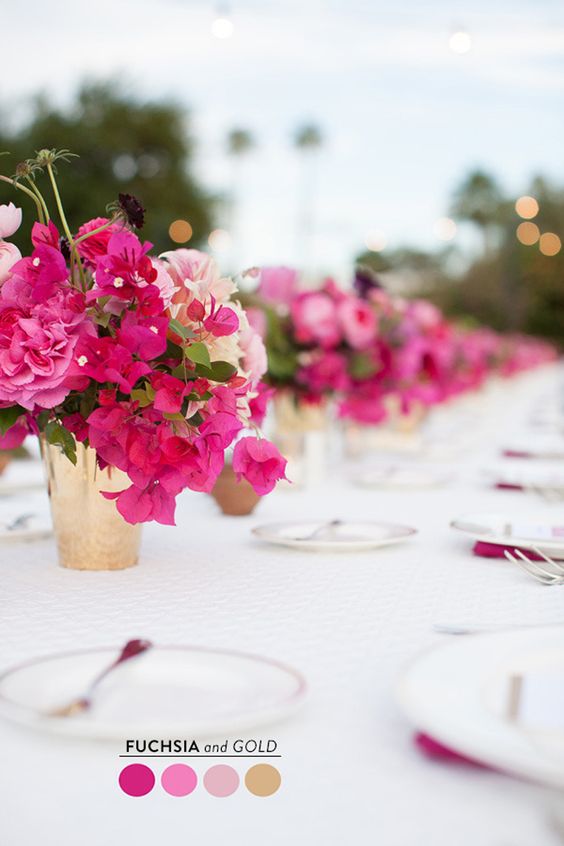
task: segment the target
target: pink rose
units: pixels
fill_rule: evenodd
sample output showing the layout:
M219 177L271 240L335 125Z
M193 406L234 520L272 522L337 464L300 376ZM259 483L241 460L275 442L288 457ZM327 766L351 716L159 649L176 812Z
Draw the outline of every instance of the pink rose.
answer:
M306 292L297 296L291 303L291 314L294 325L294 332L297 342L304 344L319 344L325 348L337 347L342 338L337 312L337 308L330 296L322 292Z
M51 408L62 402L71 389L65 385L65 378L70 367L77 342L84 329L85 314L83 296L77 292L59 290L45 302L34 302L31 298L29 285L21 278L13 277L0 288L0 403L18 404L31 411L36 406Z
M0 286L11 276L10 271L13 265L22 259L19 249L13 244L0 240Z
M338 304L338 315L344 336L349 345L355 349L365 349L375 340L377 325L376 318L373 308L365 301L352 296L344 299Z
M283 304L288 305L295 295L297 286L298 274L296 270L286 267L266 267L261 269L260 283L258 292L262 299L269 303L276 304Z
M267 440L250 437L245 437L238 441L234 449L232 466L238 480L245 478L259 495L264 495L273 490L277 481L281 479L286 479L285 471L287 462L281 455L276 447Z
M97 258L106 254L109 240L113 234L123 228L118 224L112 224L110 227L88 238L77 245L78 252L83 259L94 266ZM109 222L108 218L100 217L91 220L82 225L77 232L77 237L79 238Z
M20 226L22 221L22 210L10 202L8 205L4 204L0 205L0 238L3 239L12 236Z

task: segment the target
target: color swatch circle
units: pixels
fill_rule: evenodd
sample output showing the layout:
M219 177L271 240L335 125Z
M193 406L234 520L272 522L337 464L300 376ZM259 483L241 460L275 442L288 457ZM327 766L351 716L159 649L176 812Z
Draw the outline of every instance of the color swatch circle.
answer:
M155 778L154 774L150 768L143 764L130 764L121 771L119 777L119 785L123 792L130 796L135 797L144 796L151 792L155 784Z
M203 781L205 789L213 796L218 797L225 797L234 793L237 789L239 785L239 774L230 766L221 764L213 766L206 771Z
M273 795L279 789L281 782L281 776L279 771L274 767L268 764L256 764L247 771L245 778L245 784L250 793L256 796L265 797Z
M168 766L163 772L161 778L161 783L163 788L169 795L177 797L183 797L192 793L196 787L198 779L195 771L189 766L183 763L179 763Z

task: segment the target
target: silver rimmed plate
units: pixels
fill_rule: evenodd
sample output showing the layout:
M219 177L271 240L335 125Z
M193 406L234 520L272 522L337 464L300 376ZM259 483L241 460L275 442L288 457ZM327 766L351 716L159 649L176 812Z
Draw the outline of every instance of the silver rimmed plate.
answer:
M538 548L547 554L559 557L564 557L564 519L560 524L555 520L548 522L546 514L521 518L517 518L502 514L486 514L480 513L465 516L451 522L451 527L466 534L475 540L505 547L517 547L525 549Z
M372 521L335 520L282 521L256 527L252 530L254 535L261 540L273 544L308 551L347 552L370 550L402 542L416 534L417 530L408 526L392 523Z
M420 655L404 673L397 688L397 698L403 711L415 727L456 752L494 768L544 783L564 788L564 731L540 725L533 727L514 711L512 679L522 678L539 670L561 674L564 683L564 626L534 630L528 629L454 639Z
M91 738L122 739L126 737L215 737L249 729L288 717L303 703L306 691L305 679L295 670L281 663L250 654L186 646L156 647L113 671L97 686L90 711L71 717L49 716L50 712L65 705L84 694L92 680L118 656L120 649L104 648L59 654L37 659L11 668L0 675L0 715L22 724L53 733Z

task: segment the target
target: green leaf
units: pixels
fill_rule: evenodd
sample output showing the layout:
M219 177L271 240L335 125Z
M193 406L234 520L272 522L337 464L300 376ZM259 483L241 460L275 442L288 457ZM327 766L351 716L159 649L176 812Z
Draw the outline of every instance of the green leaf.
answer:
M146 390L142 389L134 389L131 393L131 400L138 402L140 407L145 407L151 404L151 400L148 396Z
M18 405L7 408L0 409L0 435L5 435L8 430L13 426L21 415L25 413L25 409Z
M195 426L199 426L203 421L203 419L204 419L200 413L201 412L197 412L190 418L189 418L187 422L191 425Z
M173 318L169 322L169 328L176 334L185 339L188 337L188 332L187 327L183 326L179 321Z
M182 347L174 343L168 339L167 342L166 350L157 360L159 361L169 359L173 359L182 360L184 356L184 351Z
M351 358L349 368L350 375L354 378L360 380L369 378L375 374L378 370L378 367L370 355L363 353L355 353Z
M76 442L74 437L70 431L65 428L62 424L57 421L49 421L45 428L45 433L48 443L54 445L59 445L65 456L75 465L77 464L76 449Z
M211 364L209 351L206 345L201 342L196 342L185 348L185 356L195 363L209 369L211 368Z
M175 420L183 421L186 419L185 418L180 412L174 413L163 412L163 416L165 419L174 421Z
M224 361L213 361L210 367L211 372L206 374L206 377L212 381L217 382L224 382L226 381L237 372L237 368L233 365Z

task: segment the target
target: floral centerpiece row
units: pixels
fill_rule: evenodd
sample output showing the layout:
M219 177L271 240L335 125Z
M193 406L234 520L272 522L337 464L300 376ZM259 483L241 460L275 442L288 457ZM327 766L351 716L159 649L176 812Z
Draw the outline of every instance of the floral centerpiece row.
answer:
M258 290L249 300L249 318L265 339L269 363L267 380L277 391L290 392L298 403L318 404L328 397L336 398L340 417L365 424L377 424L386 419L393 407L406 415L416 406L428 407L477 388L491 375L507 376L556 358L556 351L552 345L534 338L499 334L487 328L465 328L448 320L434 304L422 299L405 299L388 293L369 270L358 268L352 287L344 290L329 278L313 291L300 289L297 271L288 268L263 268Z

